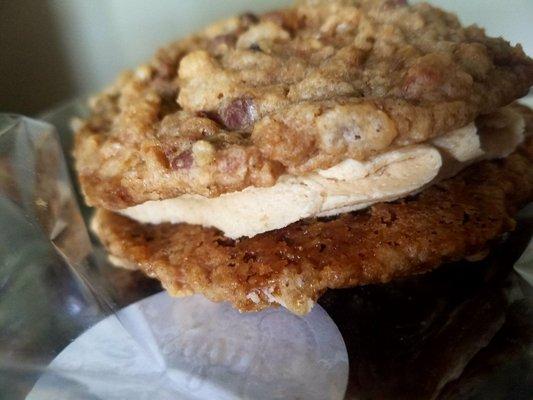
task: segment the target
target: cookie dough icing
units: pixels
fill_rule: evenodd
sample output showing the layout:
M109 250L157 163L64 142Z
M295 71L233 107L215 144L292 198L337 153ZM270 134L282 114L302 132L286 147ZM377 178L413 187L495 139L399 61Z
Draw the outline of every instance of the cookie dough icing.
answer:
M364 162L348 159L326 170L318 170L303 176L284 175L272 187L249 187L241 191L224 194L214 198L209 198L198 195L185 195L175 198L157 201L149 201L142 204L121 210L122 214L142 223L186 223L218 228L229 238L252 237L263 232L281 228L299 220L311 217L324 217L362 209L376 203L396 200L415 193L435 182L452 176L472 163L485 159L493 159L507 156L522 142L525 123L520 115L508 109L505 125L486 130L479 134L474 122L424 144L402 147L373 157Z

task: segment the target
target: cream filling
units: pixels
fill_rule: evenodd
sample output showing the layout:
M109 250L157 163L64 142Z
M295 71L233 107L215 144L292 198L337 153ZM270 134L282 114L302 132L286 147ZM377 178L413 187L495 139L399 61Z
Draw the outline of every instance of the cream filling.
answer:
M218 228L229 238L252 237L263 232L281 228L304 218L326 216L362 209L379 202L392 201L415 193L439 179L443 179L454 175L471 163L484 159L493 159L507 156L522 142L525 124L521 115L509 109L505 109L505 125L480 136L474 123L422 144L404 147L378 155L366 161L346 160L326 170L320 170L303 176L283 175L273 187L249 187L241 191L224 194L214 198L209 198L197 195L183 195L176 198L147 202L119 211L124 215L143 223L186 223Z

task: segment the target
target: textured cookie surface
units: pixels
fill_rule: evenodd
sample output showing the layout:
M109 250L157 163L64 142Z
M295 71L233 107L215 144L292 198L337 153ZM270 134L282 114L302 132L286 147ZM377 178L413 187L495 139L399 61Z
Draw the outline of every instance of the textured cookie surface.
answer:
M81 184L89 204L116 210L146 201L175 197L187 192L211 196L252 186L271 186L282 173L302 174L318 168L328 168L347 158L361 160L394 147L421 142L467 124L481 113L489 113L526 93L533 81L533 65L519 47L512 47L502 39L487 38L478 27L462 28L456 17L425 4L410 6L403 0L299 1L293 8L258 16L247 14L214 25L195 36L174 43L159 51L150 63L122 76L114 85L94 99L90 116L77 125L75 156Z
M157 278L170 293L177 296L200 293L215 301L229 301L242 311L259 310L279 302L295 313L305 313L326 289L389 281L395 278L428 271L445 262L461 259L484 251L491 242L514 227L513 214L522 206L533 199L533 139L528 139L527 143L506 159L476 164L454 178L430 187L417 196L394 203L376 205L363 212L344 214L336 218L303 220L284 228L237 241L227 239L216 230L183 224L144 225L105 210L98 210L92 226L115 260L131 266L135 265L148 275Z

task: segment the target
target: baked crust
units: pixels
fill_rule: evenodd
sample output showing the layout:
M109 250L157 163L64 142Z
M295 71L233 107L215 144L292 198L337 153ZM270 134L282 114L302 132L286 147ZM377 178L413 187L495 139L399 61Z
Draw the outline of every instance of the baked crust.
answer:
M475 255L487 250L489 244L514 227L513 216L520 207L533 199L533 137L529 139L521 148L505 159L475 164L453 178L430 187L417 196L393 203L379 203L362 212L343 214L335 218L302 220L285 228L234 241L226 238L218 230L183 224L144 225L100 208L93 219L93 228L111 255L130 264L134 263L149 276L159 279L172 295L180 296L200 293L214 301L229 301L241 311L256 311L280 303L293 312L301 314L308 312L314 301L328 288L338 288L389 281L396 278L426 272L444 263Z
M151 62L121 76L115 84L92 100L90 117L76 124L75 158L81 184L88 204L114 210L152 200L176 197L186 192L214 196L252 186L271 186L282 173L302 174L318 168L328 168L347 158L362 159L398 146L421 142L467 124L481 114L489 113L525 94L533 82L533 63L518 46L512 47L502 39L489 38L477 27L462 28L455 16L425 4L411 6L400 0L361 0L343 1L310 0L298 2L293 8L257 16L248 14L215 24L195 36L173 43L159 51Z

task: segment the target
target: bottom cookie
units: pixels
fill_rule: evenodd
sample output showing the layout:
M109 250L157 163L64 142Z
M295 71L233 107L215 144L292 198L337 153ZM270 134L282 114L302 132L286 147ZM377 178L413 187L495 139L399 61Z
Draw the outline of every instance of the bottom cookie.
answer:
M332 218L303 220L281 229L264 233L251 238L232 240L225 237L216 229L184 224L143 224L102 209L97 210L92 224L93 229L109 252L114 264L138 269L162 282L163 287L176 297L199 293L214 301L228 301L241 311L256 311L274 305L281 305L298 315L307 313L321 294L328 288L341 288L372 283L387 282L393 279L426 272L446 262L483 255L494 241L514 227L513 215L533 198L533 142L531 138L507 159L477 163L455 177L432 186L415 196L392 203L381 203L359 212L344 214Z

